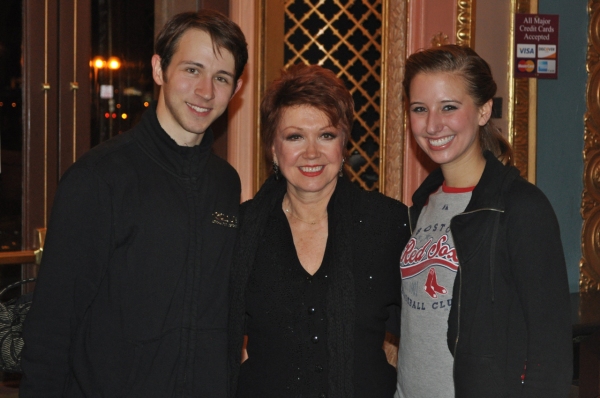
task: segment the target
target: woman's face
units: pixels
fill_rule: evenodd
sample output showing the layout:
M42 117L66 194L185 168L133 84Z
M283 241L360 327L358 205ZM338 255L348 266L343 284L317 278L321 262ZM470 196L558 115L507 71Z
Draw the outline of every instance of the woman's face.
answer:
M476 106L473 100L467 91L463 78L456 74L441 72L433 73L419 73L413 79L410 85L410 105L409 109L411 130L418 144L433 161L442 166L464 164L469 166L469 161L481 157L481 147L479 141L479 127L486 124L491 114L492 100L480 107Z
M343 157L343 131L331 125L329 118L321 111L314 107L305 105L284 108L277 129L272 147L273 159L279 166L281 172L288 182L288 190L292 189L300 193L332 193L336 184Z

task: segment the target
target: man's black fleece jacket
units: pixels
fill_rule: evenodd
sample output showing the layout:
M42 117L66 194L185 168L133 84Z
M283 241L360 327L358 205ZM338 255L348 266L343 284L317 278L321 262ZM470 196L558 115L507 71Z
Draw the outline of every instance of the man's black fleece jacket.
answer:
M21 386L21 397L226 397L227 307L229 267L237 231L237 219L240 195L240 181L234 169L223 160L211 153L212 133L207 131L200 145L190 148L178 146L159 125L155 111L151 107L134 129L91 150L72 166L62 178L54 203L32 308L26 320L22 364L24 375Z

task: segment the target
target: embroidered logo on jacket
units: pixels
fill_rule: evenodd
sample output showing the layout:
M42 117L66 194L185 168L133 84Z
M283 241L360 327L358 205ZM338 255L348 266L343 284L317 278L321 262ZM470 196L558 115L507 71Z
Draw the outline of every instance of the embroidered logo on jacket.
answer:
M212 214L213 218L212 223L227 227L236 228L238 228L238 220L236 216L227 215L219 212L213 212Z

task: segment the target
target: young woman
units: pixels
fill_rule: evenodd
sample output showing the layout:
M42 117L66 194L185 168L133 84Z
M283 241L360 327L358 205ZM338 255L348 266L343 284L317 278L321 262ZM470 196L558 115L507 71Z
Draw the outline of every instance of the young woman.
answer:
M441 167L429 175L413 196L413 205L409 211L412 235L401 257L402 292L403 300L398 375L397 397L567 397L572 374L571 331L567 277L558 224L550 203L539 189L522 178L512 164L511 147L489 120L496 87L488 64L471 49L454 45L447 45L412 54L407 61L404 84L412 133L421 149Z

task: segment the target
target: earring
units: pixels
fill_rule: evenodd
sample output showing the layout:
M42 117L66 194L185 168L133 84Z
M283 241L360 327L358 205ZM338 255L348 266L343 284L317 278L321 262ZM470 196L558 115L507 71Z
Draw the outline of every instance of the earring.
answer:
M279 180L280 176L280 170L278 165L274 160L273 162L273 171L276 180Z
M343 171L345 160L346 159L342 159L342 161L338 175L340 178L343 177L344 174Z

